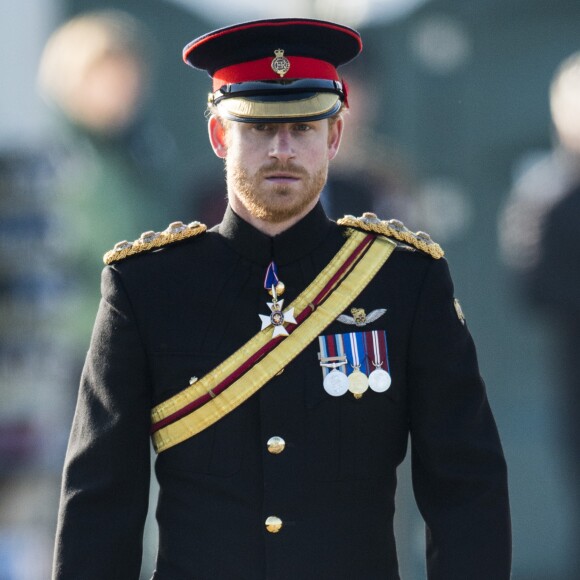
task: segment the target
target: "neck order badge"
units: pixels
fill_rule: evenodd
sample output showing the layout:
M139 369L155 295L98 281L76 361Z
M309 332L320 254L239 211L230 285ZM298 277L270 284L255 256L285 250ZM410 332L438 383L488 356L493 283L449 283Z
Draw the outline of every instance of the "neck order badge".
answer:
M284 312L282 311L284 300L279 300L278 296L284 292L285 286L279 279L277 273L277 267L275 263L271 262L267 270L265 278L264 287L272 297L272 302L267 304L271 311L271 315L259 315L262 323L261 331L273 325L274 329L272 337L283 336L287 336L288 332L283 324L297 324L294 315L294 308L290 308Z

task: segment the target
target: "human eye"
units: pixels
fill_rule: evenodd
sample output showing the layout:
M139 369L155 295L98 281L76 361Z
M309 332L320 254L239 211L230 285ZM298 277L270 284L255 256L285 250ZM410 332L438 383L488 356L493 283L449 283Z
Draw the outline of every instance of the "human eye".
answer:
M252 129L257 132L266 132L270 130L271 129L271 125L266 123L257 123L252 125Z
M293 127L294 131L299 132L305 132L309 131L313 128L310 124L306 123L296 123Z

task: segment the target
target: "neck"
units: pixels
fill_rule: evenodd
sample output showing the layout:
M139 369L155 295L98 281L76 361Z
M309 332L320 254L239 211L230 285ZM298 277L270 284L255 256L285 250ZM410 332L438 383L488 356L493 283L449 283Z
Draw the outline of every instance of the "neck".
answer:
M304 218L317 204L318 198L314 199L311 203L300 212L283 221L277 222L268 221L255 216L250 212L236 196L230 196L229 202L231 207L236 214L245 221L261 232L271 237L278 235L290 228Z

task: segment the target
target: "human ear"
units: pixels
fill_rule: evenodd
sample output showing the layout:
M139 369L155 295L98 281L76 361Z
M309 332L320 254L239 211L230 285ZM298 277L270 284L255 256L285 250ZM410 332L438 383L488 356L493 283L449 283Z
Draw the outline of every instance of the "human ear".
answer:
M225 158L227 154L226 131L222 121L213 114L208 121L208 130L210 142L214 153L220 158Z
M342 136L344 126L344 122L342 117L338 117L335 121L329 124L328 149L328 159L331 160L337 155L339 148Z

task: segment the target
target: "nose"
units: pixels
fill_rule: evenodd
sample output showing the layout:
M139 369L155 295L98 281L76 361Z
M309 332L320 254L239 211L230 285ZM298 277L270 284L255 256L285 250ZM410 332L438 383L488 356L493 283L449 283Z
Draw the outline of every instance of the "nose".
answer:
M278 125L273 135L270 150L269 156L277 159L280 161L285 162L295 157L295 152L293 144L291 132L287 126L283 125Z

